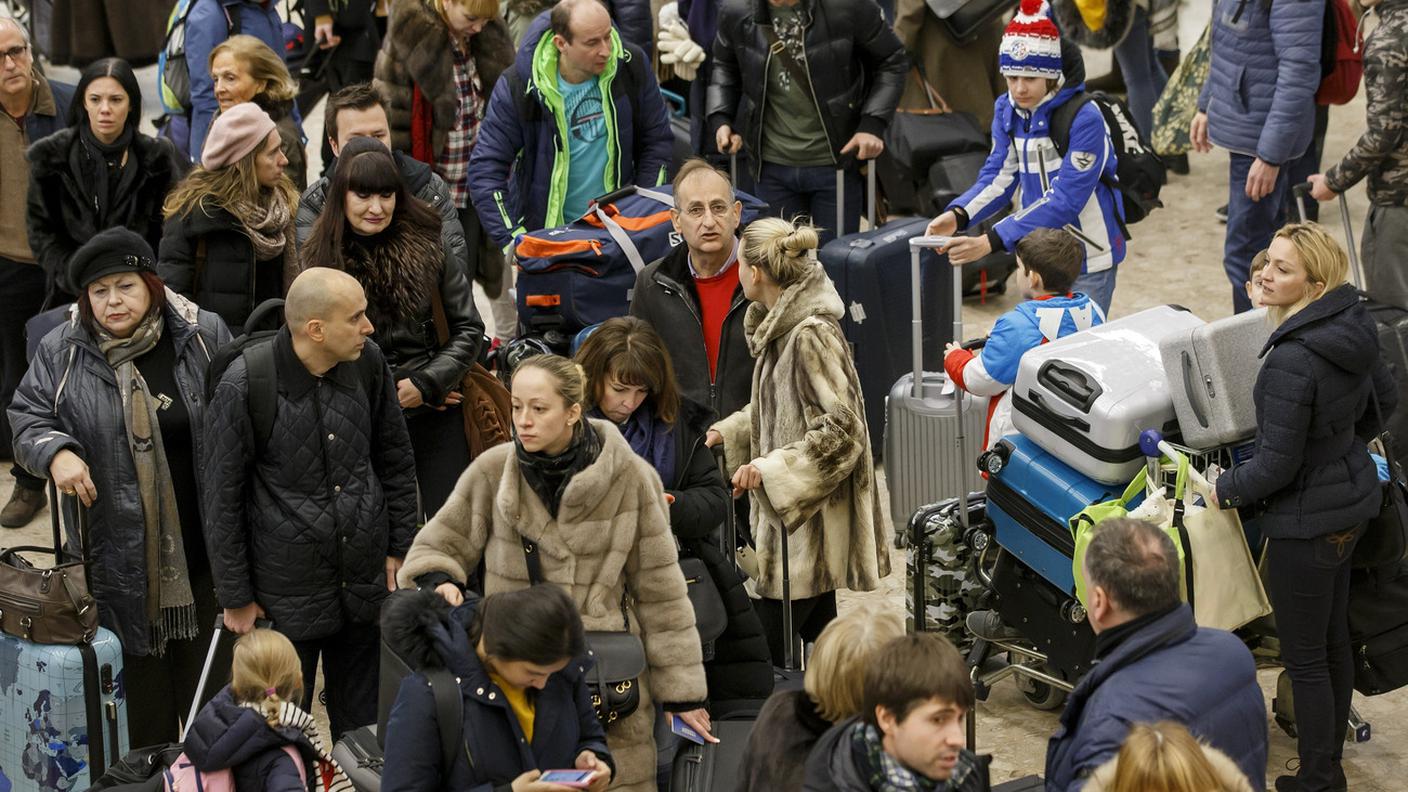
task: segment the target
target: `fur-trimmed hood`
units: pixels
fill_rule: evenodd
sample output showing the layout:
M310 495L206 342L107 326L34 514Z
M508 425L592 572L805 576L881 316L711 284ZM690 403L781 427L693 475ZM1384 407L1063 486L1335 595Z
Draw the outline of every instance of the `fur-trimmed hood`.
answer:
M482 599L471 592L467 593L463 605L452 607L432 588L414 590L406 589L391 594L383 605L380 622L383 639L389 648L414 672L434 668L446 668L462 677L473 654L467 631Z
M392 322L416 316L430 304L432 293L438 288L446 258L438 227L423 227L397 218L388 229L372 237L363 237L351 232L345 235L342 259L343 269L361 283L368 297L372 321Z
M1120 44L1132 28L1135 6L1134 0L1108 0L1104 3L1105 13L1102 26L1096 31L1087 26L1074 0L1052 0L1053 15L1060 30L1063 41L1069 39L1074 43L1088 48L1101 50L1110 49Z
M1226 754L1208 745L1203 745L1201 749L1221 784L1221 788L1227 792L1252 792L1252 788L1246 776L1237 765ZM1095 770L1083 788L1084 792L1105 792L1112 789L1118 766L1118 755Z
M810 269L801 279L784 289L778 302L770 309L758 301L749 306L745 319L745 329L751 354L756 358L773 341L787 336L792 329L807 318L815 316L832 319L839 322L844 315L844 304L831 281L820 264L814 261Z

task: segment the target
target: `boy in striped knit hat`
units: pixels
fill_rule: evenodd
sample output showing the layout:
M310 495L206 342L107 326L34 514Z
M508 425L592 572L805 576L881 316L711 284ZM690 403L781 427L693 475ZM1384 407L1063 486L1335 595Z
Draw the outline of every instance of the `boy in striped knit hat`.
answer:
M1038 228L1066 229L1084 244L1082 271L1071 290L1087 294L1107 313L1115 287L1115 267L1124 259L1126 244L1121 229L1123 206L1115 185L1116 157L1100 108L1087 102L1074 114L1065 151L1059 151L1050 134L1055 109L1078 97L1084 89L1084 70L1077 47L1064 47L1045 0L1023 0L1018 14L1006 28L999 52L999 66L1010 91L997 99L992 127L993 147L976 183L929 224L928 234L953 235L975 226L1010 205L1020 186L1021 209L998 222L985 235L956 237L944 250L954 266L978 260L995 250L1014 250L1016 242Z

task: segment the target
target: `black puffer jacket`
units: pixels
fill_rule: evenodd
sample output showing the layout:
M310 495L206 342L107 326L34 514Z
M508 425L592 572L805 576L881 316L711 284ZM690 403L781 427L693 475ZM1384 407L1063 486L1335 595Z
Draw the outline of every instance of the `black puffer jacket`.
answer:
M94 208L93 186L87 183L80 163L86 152L76 128L70 127L32 144L27 154L30 165L30 184L27 203L27 221L30 244L37 262L44 268L49 280L48 306L73 301L76 290L68 281L67 262L82 244L109 225L122 225L143 236L155 251L160 244L163 226L162 204L169 190L183 175L175 149L168 140L135 134L129 150L136 163L137 175L128 196L119 202L119 210L110 224L100 225Z
M805 54L814 94L833 154L840 160L839 150L858 130L883 137L902 94L909 61L902 45L875 3L852 0L798 0L805 18ZM761 152L762 110L771 49L766 30L772 27L768 0L725 0L720 12L717 38L713 44L713 71L708 93L707 110L711 129L729 123L750 151ZM761 167L761 157L750 157L756 177Z
M236 358L224 374L209 405L206 428L207 463L204 472L204 527L220 604L231 609L257 601L283 633L296 640L324 637L337 632L345 622L374 623L387 592L385 566L387 556L404 557L414 535L417 510L414 460L403 414L396 400L394 381L377 346L368 341L358 361L338 364L321 378L313 377L295 355L287 327L274 338L278 386L276 418L264 457L257 460L248 407L248 375L243 359Z
M376 328L372 337L382 350L397 380L409 378L429 405L440 406L477 359L484 340L484 326L478 314L463 263L444 245L440 227L420 228L396 218L386 231L371 237L361 237L350 231L344 236L345 270L362 284L368 300L368 317ZM448 341L441 345L433 319L433 297L438 291L448 327ZM305 260L305 267L325 264Z
M648 321L661 336L673 362L679 389L685 397L705 405L721 416L731 415L750 401L754 360L749 351L743 326L748 303L740 286L735 289L730 309L723 324L719 355L712 383L703 334L701 312L688 261L688 246L681 243L662 258L646 266L637 277L630 308L631 315Z
M126 653L143 656L149 652L149 625L146 613L147 570L143 510L132 456L125 432L121 397L113 370L83 323L71 320L44 337L7 411L14 433L14 459L30 473L48 480L50 464L60 450L71 449L87 463L99 496L88 514L90 550L89 587L99 604L100 623L117 634ZM165 313L166 331L174 343L176 359L175 377L192 424L193 456L198 466L206 460L205 443L198 429L204 418L203 390L208 363L216 348L230 340L230 333L218 316L177 298L169 302ZM65 499L65 525L77 526L72 499ZM67 540L77 546L77 535L70 535Z
M1341 285L1292 316L1272 333L1262 354L1265 358L1253 391L1258 423L1254 455L1248 462L1226 471L1216 482L1217 494L1225 508L1263 501L1266 513L1257 521L1264 535L1276 539L1307 539L1347 529L1377 514L1382 500L1377 474L1364 443L1378 430L1369 394L1376 391L1385 420L1399 403L1394 378L1381 357L1376 327L1352 285Z
M676 499L670 506L670 527L681 544L681 555L697 557L703 561L722 597L728 617L726 631L715 641L713 658L705 665L710 701L763 699L771 694L773 687L771 656L761 623L744 588L744 580L720 549L719 531L731 507L728 489L716 465L713 454L703 443L704 436L715 417L710 410L688 399L683 399L674 430L676 452L675 477L665 488Z
M205 773L228 769L232 770L236 792L305 792L310 788L292 757L283 749L287 745L298 749L306 770L313 768L319 754L303 731L290 726L272 727L258 711L237 704L228 685L198 712L185 736L184 751L195 767Z
M166 221L158 253L158 272L169 287L222 317L234 332L239 332L254 307L263 299L282 296L296 273L296 256L256 263L254 248L249 237L232 213L207 201L187 213L171 217ZM277 293L258 293L256 285L261 279L273 280L276 275L282 286ZM197 253L201 239L205 240L205 258L197 284ZM269 272L266 268L277 268L278 273Z

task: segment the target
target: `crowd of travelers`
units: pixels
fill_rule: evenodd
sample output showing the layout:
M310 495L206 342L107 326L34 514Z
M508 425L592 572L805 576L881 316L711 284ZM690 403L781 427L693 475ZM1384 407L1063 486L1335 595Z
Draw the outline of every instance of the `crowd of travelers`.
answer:
M62 511L71 543L84 511L90 585L102 624L121 640L131 746L177 741L219 618L238 638L230 682L185 728L185 753L202 772L231 768L238 791L351 788L308 713L322 700L334 741L376 721L383 642L410 666L384 729L383 789L556 791L542 771L587 770L586 789L665 789L684 725L709 741L724 702L757 702L756 725L732 771L747 790L988 790L988 762L965 738L976 695L965 658L942 636L906 633L901 613L875 605L839 609L837 591L874 591L890 573L894 528L872 449L854 354L841 328L848 307L818 260L819 247L861 228L863 171L885 152L895 109L917 102L911 69L990 129L992 148L976 181L928 223L954 266L1013 251L1024 301L1000 319L981 351L949 346L944 369L959 387L993 400L988 441L1012 431L1006 393L1026 350L1105 321L1130 244L1112 131L1096 102L1078 104L1058 147L1054 119L1087 89L1080 44L1102 46L1068 30L1072 3L1025 0L961 40L918 0L677 0L656 20L643 0L305 0L311 44L327 52L322 141L306 140L298 69L286 66L280 4L269 0L191 0L183 23L191 105L151 135L141 130L142 86L131 64L113 57L91 62L73 87L45 77L26 26L0 16L0 400L0 446L13 455L14 488L0 525L22 528L47 506ZM1299 770L1276 780L1277 792L1341 790L1350 680L1347 553L1380 503L1376 473L1363 441L1378 431L1369 402L1392 414L1397 392L1339 243L1314 222L1287 223L1297 182L1325 202L1367 178L1372 208L1362 244L1369 295L1407 309L1408 154L1400 87L1408 59L1408 1L1363 1L1380 19L1363 48L1369 127L1341 163L1322 169L1315 99L1326 0L1271 4L1218 0L1209 28L1209 75L1181 132L1195 151L1229 150L1224 263L1236 311L1265 306L1275 329L1256 386L1258 454L1215 480L1222 506L1265 505L1266 572L1299 721ZM1251 652L1231 633L1199 626L1180 596L1179 553L1165 532L1135 519L1102 523L1084 559L1097 664L1074 687L1046 753L1046 790L1261 790L1267 774L1267 715ZM677 245L637 273L628 315L605 320L574 351L499 362L506 440L488 448L467 383L493 348L518 336L514 250L526 233L570 223L605 193L670 183ZM1179 52L1168 2L1115 5L1132 19L1114 47L1140 134L1147 136ZM448 669L462 699L462 752L442 756L434 673ZM718 590L727 623L702 641L687 563ZM661 77L688 84L691 157L679 157ZM592 685L623 654L639 658L623 699ZM767 201L772 215L744 225L737 186ZM492 339L475 305L476 285L491 306Z

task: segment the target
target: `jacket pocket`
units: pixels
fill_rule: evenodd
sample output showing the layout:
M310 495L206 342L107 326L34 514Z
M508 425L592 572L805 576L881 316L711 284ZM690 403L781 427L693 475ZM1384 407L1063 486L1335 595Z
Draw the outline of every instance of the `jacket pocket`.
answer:
M1228 73L1228 88L1233 105L1241 112L1246 113L1250 111L1250 100L1245 87L1245 66L1239 64L1231 67Z

